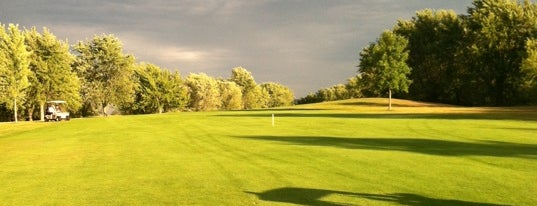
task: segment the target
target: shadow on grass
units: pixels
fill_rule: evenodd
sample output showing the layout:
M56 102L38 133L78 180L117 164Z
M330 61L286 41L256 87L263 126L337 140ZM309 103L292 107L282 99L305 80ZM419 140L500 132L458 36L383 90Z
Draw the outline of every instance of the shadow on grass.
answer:
M236 137L256 140L280 142L297 145L318 146L335 147L349 149L377 150L394 151L400 151L443 156L483 156L508 157L537 158L537 145L492 141L468 142L464 142L429 139L399 138L353 138L335 137L317 136L313 137L305 136L238 136Z
M331 190L303 188L287 187L269 190L260 193L250 192L245 192L247 193L256 195L260 200L273 202L288 203L302 205L327 206L336 206L353 205L353 204L328 201L321 199L330 195L338 195L347 196L353 198L362 198L377 201L393 203L409 206L428 206L432 205L439 206L451 206L455 205L462 206L502 206L499 204L484 203L447 199L440 199L427 197L415 194L403 193L380 194L357 193Z
M287 112L279 112L274 114L278 117L303 118L338 118L369 119L436 119L459 120L477 120L481 119L486 120L509 120L532 121L537 121L537 115L526 115L506 113L467 113L453 114L449 113L443 114L426 113L418 114L375 114L353 113L307 113ZM263 113L253 113L229 114L223 114L217 116L230 117L268 117L268 115ZM288 110L280 110L284 111Z
M351 106L371 106L384 107L388 107L388 102L381 102L383 103L377 102L340 102L342 103L337 103L338 105ZM437 105L429 104L418 104L414 105L404 104L393 103L392 101L392 106L395 107L438 107L447 106L454 107L450 105L446 105L436 104Z

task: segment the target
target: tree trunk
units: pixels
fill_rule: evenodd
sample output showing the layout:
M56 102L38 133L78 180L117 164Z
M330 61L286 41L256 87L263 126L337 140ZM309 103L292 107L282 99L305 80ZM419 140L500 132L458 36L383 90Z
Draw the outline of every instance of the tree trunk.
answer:
M105 118L107 115L105 110L106 106L103 102L103 104L101 104L101 113Z
M40 121L45 121L44 116L45 118L45 111L44 107L45 109L44 104L46 103L40 103Z
M17 109L17 101L15 97L14 100L14 120L16 124L18 121L18 117L17 119L18 114Z
M389 91L389 103L388 110L391 111L392 107L392 92L390 88Z
M33 121L33 113L34 109L32 106L28 108L28 119L29 121Z
M157 101L158 107L157 105L158 109L158 113L161 114L162 114L164 109L163 108L164 106L160 104L160 102L158 99Z

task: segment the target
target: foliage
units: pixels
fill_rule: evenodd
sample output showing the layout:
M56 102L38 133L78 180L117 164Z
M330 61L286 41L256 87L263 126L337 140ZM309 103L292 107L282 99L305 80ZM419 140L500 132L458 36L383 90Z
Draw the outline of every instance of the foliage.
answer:
M172 73L168 70L163 70L155 65L147 63L143 63L135 67L135 77L138 81L138 85L135 90L135 102L133 108L135 113L162 113L168 111L184 109L188 101L188 90L181 80L179 73Z
M99 114L104 115L121 112L128 114L138 114L159 113L189 109L198 111L211 110L230 110L264 108L271 106L291 105L293 94L286 86L272 83L257 85L251 73L242 67L234 68L230 80L215 79L204 74L191 75L184 81L178 72L172 72L149 63L142 63L137 65L133 56L123 54L121 41L112 35L94 36L92 40L80 41L73 46L74 55L70 53L70 48L67 42L59 40L45 27L41 33L34 28L21 32L16 25L10 24L7 33L4 24L0 29L0 121L18 120L22 113L32 120L35 114L34 110L38 108L43 121L46 100L67 100L71 116L89 116ZM19 113L18 108L27 109Z
M25 44L25 37L22 31L19 30L18 25L9 24L7 32L5 29L5 25L0 25L0 101L6 103L7 106L12 109L14 117L14 121L18 122L18 109L22 104L26 97L26 90L30 85L28 78L30 74L29 63L29 57L31 52L27 51L27 48Z
M234 82L241 87L241 91L243 95L243 108L246 109L260 108L264 106L262 101L264 97L260 97L263 93L255 81L251 73L244 68L240 67L232 68L232 74L229 80Z
M29 79L31 83L28 89L28 97L26 102L30 121L32 117L33 110L37 105L40 109L40 116L42 121L44 121L44 109L46 101L51 100L66 100L71 111L77 111L81 105L81 99L79 94L80 82L78 78L72 69L71 65L74 59L69 50L69 45L65 42L59 40L46 28L43 29L43 34L40 34L34 27L26 33L26 44L31 52L29 69L32 71Z
M420 11L410 20L399 20L393 30L388 32L405 38L405 41L394 41L398 43L407 41L408 59L404 62L413 70L405 75L412 83L408 88L408 94L395 94L401 97L421 101L438 102L462 105L506 105L537 104L537 87L535 83L535 39L537 39L537 4L530 1L502 0L474 0L473 5L465 15L458 15L453 11L428 9ZM361 70L354 83L349 82L355 89L347 88L350 97L357 96L380 96L386 93L386 77L378 74L364 74ZM382 37L377 41L362 50L360 67L397 66L386 64L389 55L363 55L374 53ZM298 100L299 104L334 100L339 99L336 90L341 87L336 86L322 89ZM400 81L394 86L400 86L401 91L406 91L409 81ZM401 58L406 55L403 51Z
M190 91L190 99L189 108L190 108L196 111L204 111L217 110L221 105L220 92L217 80L203 73L197 74L193 73L186 77L185 83L189 87Z
M400 20L394 29L394 32L405 37L409 40L408 47L410 54L407 64L414 69L409 78L414 81L410 88L408 97L417 100L465 105L514 105L535 103L535 87L531 86L531 55L531 41L537 38L537 5L531 1L501 0L475 0L472 7L468 9L468 14L462 15L456 15L453 11L437 10L439 11L427 10L420 11L410 20Z
M526 56L523 60L521 66L521 71L523 78L522 78L520 87L521 91L519 92L527 94L530 102L537 103L537 39L531 39L526 42Z
M368 47L364 48L360 54L360 59L359 70L365 89L373 93L381 95L388 90L390 101L389 109L391 109L391 99L392 91L399 92L407 92L409 86L412 81L408 79L411 69L406 63L408 56L408 51L406 48L408 43L407 39L390 31L384 31L376 43L371 43Z
M241 87L238 86L235 82L226 80L218 80L218 83L220 95L220 99L222 100L221 109L224 110L239 110L243 108L242 99L242 94Z
M463 55L465 36L464 22L454 11L440 10L436 11L428 9L417 12L415 17L410 20L400 20L394 28L394 32L408 39L408 43L409 57L407 63L413 69L409 77L413 82L409 88L409 98L417 100L435 102L443 102L455 104L461 104L465 102L466 97L462 97L462 90L469 86L470 79L467 81L466 64L462 63L463 59L460 59Z
M304 97L297 100L297 104L304 104L322 102L326 101L330 101L343 100L353 98L359 98L364 96L363 94L368 92L361 88L363 87L360 81L361 81L361 75L356 76L348 79L346 84L338 84L331 87L325 88L319 90L315 93L311 93Z
M134 57L123 54L121 41L112 35L101 35L85 42L78 42L73 49L77 52L77 58L75 62L74 67L82 83L81 94L87 111L83 113L92 113L98 110L101 115L106 115L105 108L111 105L121 107L130 104L134 101L134 93L135 85L133 79L134 73L133 69L134 63Z
M269 101L267 106L270 107L275 107L290 106L293 104L294 98L293 92L287 87L281 84L272 82L261 83L260 87L268 93L269 97L268 96Z

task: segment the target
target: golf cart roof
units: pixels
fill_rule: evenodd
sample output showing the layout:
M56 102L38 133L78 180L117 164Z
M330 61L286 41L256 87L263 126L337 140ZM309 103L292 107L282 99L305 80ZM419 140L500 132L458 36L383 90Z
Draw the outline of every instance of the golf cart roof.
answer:
M47 101L47 103L60 104L64 104L67 102L63 100L54 100L52 101Z

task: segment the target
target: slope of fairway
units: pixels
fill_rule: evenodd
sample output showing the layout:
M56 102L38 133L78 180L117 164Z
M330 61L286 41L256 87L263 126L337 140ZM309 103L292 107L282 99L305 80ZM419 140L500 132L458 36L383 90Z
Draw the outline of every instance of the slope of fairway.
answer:
M184 113L77 119L67 122L0 124L0 205L410 205L537 205L535 191L537 176L537 124L534 108L465 108L397 100L393 111L387 112L382 99L361 99L293 107L285 109L249 111ZM272 113L276 117L272 126Z

